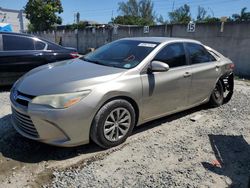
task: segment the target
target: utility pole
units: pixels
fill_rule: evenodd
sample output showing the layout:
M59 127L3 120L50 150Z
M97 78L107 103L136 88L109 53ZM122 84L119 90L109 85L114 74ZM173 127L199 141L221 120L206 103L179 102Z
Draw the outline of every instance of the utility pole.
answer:
M79 24L80 20L80 13L78 11L76 14L76 23Z
M111 19L112 25L113 23L113 9L112 12Z

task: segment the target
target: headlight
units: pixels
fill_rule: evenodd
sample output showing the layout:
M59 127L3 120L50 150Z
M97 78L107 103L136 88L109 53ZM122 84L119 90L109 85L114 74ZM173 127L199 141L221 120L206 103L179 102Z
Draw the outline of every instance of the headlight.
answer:
M63 108L67 108L79 102L91 92L90 90L87 90L85 91L73 93L69 93L52 95L47 95L35 97L32 101L33 104L37 104L48 105L54 108L63 109Z

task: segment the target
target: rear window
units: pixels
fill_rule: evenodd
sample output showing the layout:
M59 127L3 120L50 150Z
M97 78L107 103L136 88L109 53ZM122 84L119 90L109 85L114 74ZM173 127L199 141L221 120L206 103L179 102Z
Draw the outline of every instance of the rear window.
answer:
M58 45L50 43L48 43L48 47L47 50L64 50L64 48Z
M209 62L216 61L216 59L201 45L193 43L187 43L186 46L190 56L191 64L196 64Z
M35 41L35 49L38 50L44 50L46 46L47 45L43 42L39 41Z
M20 36L7 35L3 35L2 37L3 41L3 49L4 51L8 51L25 50L35 50L34 41L32 38Z
M218 59L222 58L218 55L218 54L213 51L209 50L209 53L214 57Z

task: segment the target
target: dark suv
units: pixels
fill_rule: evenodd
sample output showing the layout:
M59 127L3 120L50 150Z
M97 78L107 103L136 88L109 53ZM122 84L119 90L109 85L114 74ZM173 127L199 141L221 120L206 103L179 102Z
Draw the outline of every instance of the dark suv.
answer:
M25 73L34 68L41 65L58 61L70 59L78 57L77 49L71 48L67 48L34 36L26 34L15 33L5 32L0 32L0 86L13 84L17 79Z

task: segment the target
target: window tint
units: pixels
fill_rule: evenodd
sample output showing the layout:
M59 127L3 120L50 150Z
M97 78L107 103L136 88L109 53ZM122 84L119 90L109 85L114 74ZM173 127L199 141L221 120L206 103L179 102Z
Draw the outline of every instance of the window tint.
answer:
M3 35L3 50L6 51L24 50L34 50L34 40L31 38L19 36L5 35Z
M35 41L35 49L38 50L44 50L44 49L46 45L46 44L40 41Z
M57 45L50 43L48 45L48 50L63 50L64 48L58 45Z
M213 51L209 51L210 55L212 55L211 59L212 58L214 58L214 61L216 61L216 58L214 57L220 58L220 56Z
M108 52L109 53L105 54L105 58L112 59L127 59L125 58L129 56L126 54L129 54L131 49L131 46L126 44L127 43L118 43L111 49L113 50L109 50L107 47ZM102 56L104 56L103 54Z
M155 60L164 62L168 64L170 68L186 65L186 59L184 47L182 43L174 43L176 44L171 44L167 46L158 53L154 59Z
M187 43L187 49L190 55L191 63L192 64L204 63L214 61L216 61L214 57L209 53L208 52L204 47L198 44L191 43Z

